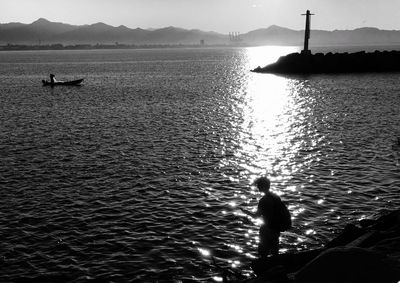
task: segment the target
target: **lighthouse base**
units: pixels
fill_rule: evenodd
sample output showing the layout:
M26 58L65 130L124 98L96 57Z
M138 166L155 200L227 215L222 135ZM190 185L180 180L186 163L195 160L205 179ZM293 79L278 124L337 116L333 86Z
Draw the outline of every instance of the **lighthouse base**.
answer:
M301 53L303 55L311 55L311 50L302 50Z

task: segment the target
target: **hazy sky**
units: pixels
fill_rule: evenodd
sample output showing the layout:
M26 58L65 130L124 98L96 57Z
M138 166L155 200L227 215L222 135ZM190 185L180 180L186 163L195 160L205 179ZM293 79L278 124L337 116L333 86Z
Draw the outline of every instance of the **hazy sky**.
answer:
M123 25L132 28L157 28L169 26L173 26L191 29L197 29L227 33L231 31L244 32L260 28L264 28L273 24L299 30L304 28L304 17L299 15L309 9L316 14L312 19L312 28L329 30L340 29L351 29L365 26L400 30L400 0L0 0L0 23L17 22L30 23L40 18L45 18L51 21L63 22L77 25L103 22L114 26Z

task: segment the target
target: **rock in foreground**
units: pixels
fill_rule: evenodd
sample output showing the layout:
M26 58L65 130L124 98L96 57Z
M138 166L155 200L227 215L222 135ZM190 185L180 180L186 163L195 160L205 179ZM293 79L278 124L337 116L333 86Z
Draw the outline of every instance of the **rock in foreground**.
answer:
M281 283L285 282L302 283L312 283L317 282L334 283L338 282L345 283L376 283L398 283L400 279L400 209L383 216L376 220L363 220L358 223L347 225L340 235L326 244L324 248L292 254L283 254L265 259L258 259L254 261L252 267L257 276L254 282L262 282Z

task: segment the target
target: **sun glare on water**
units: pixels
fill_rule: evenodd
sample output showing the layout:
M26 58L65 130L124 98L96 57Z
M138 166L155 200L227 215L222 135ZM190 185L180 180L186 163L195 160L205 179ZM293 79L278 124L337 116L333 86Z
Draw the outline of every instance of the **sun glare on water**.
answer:
M244 120L242 126L246 131L241 131L250 135L250 140L247 136L240 139L243 141L250 141L243 143L243 150L256 158L252 172L256 176L260 174L266 174L265 170L271 171L273 161L280 153L283 147L287 146L288 135L287 130L287 118L284 114L291 106L291 98L290 79L272 74L265 74L251 73L248 77L246 88L246 107L244 107ZM246 49L247 55L247 63L250 70L259 65L264 66L275 62L281 56L297 51L297 47L252 47Z

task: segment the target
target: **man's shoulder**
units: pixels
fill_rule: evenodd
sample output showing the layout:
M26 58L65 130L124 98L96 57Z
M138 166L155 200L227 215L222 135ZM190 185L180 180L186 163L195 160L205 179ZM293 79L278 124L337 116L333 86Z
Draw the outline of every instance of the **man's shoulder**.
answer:
M273 193L269 192L267 193L260 199L260 203L272 203L281 201L280 197L277 195Z
M279 195L272 193L271 194L272 196L275 200L280 201L281 201L281 199Z
M279 196L277 194L270 192L266 193L263 197L263 198L271 200L281 200Z

